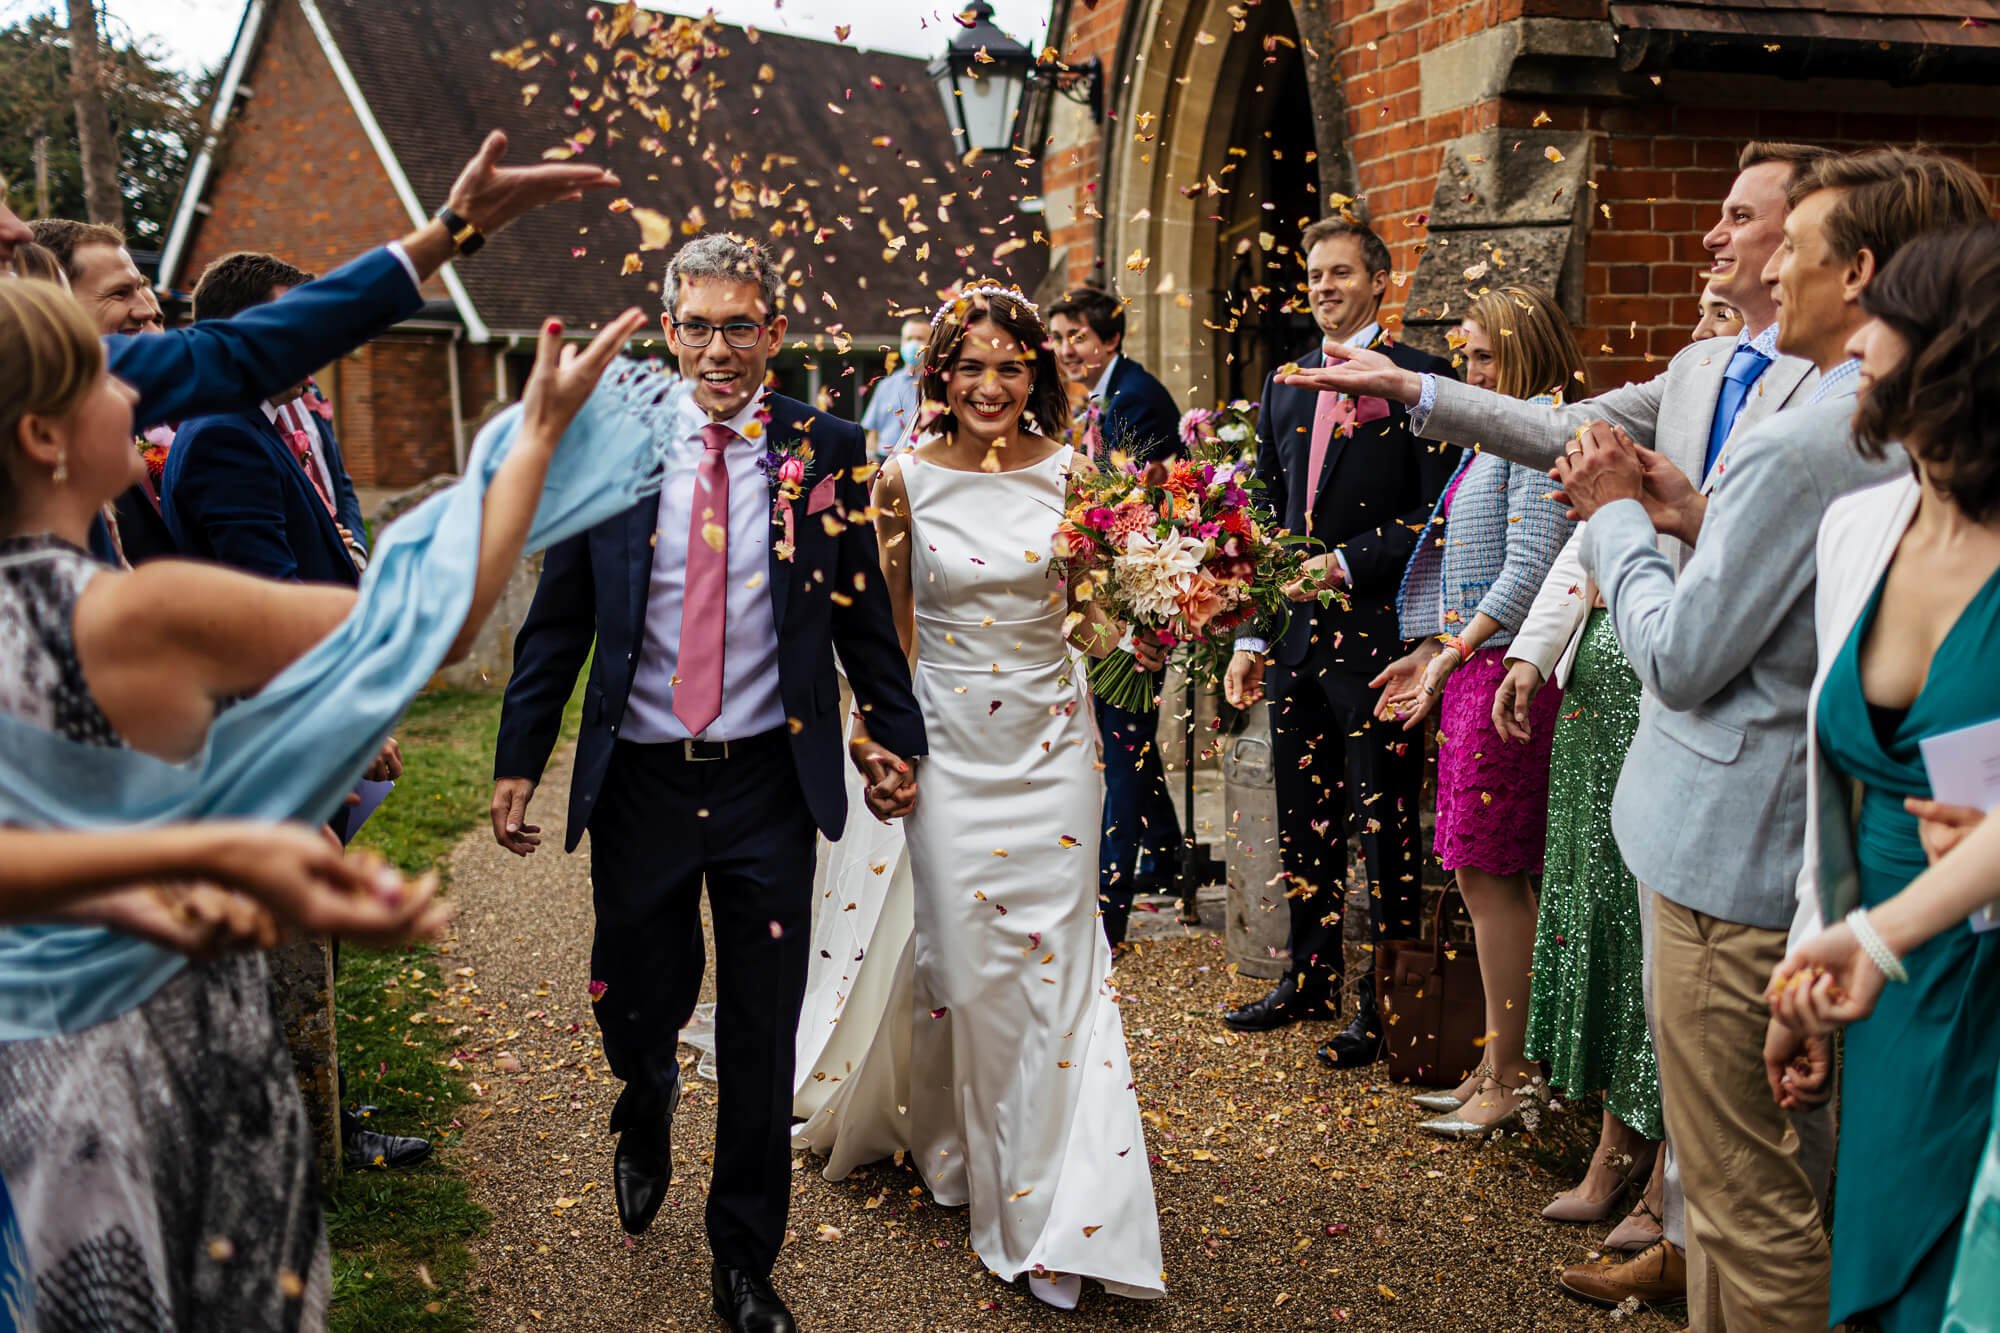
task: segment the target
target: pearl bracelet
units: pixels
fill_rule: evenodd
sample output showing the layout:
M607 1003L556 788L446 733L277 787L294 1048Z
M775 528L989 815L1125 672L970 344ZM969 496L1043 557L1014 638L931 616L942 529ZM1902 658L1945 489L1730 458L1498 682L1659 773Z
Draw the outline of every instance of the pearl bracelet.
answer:
M1909 979L1908 971L1871 924L1865 908L1856 908L1847 915L1845 920L1863 951L1890 982L1907 983Z

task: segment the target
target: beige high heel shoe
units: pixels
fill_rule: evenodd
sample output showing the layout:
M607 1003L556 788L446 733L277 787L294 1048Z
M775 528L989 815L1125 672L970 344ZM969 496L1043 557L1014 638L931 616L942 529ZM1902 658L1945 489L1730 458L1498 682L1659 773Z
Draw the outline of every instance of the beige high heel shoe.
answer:
M1642 1189L1651 1172L1655 1149L1649 1146L1634 1155L1611 1193L1600 1201L1580 1199L1577 1188L1562 1192L1540 1212L1545 1220L1564 1223L1598 1223L1608 1218L1635 1189Z
M1459 1110L1419 1124L1421 1129L1445 1137L1457 1139L1478 1139L1501 1133L1517 1132L1523 1128L1525 1107L1532 1102L1538 1107L1546 1104L1548 1093L1539 1076L1518 1087L1510 1087L1489 1074L1473 1098L1467 1100L1466 1106L1495 1088L1514 1098L1514 1104L1501 1116L1489 1123L1466 1118L1463 1105Z

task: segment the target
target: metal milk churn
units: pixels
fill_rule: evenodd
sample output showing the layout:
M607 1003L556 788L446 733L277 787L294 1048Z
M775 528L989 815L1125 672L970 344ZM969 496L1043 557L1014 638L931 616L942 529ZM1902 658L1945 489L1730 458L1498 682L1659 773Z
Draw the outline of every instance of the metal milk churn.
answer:
M1258 703L1249 710L1243 730L1230 741L1224 759L1227 880L1226 955L1244 976L1270 979L1280 977L1288 966L1289 911L1282 884L1271 884L1280 872L1278 823L1268 703Z

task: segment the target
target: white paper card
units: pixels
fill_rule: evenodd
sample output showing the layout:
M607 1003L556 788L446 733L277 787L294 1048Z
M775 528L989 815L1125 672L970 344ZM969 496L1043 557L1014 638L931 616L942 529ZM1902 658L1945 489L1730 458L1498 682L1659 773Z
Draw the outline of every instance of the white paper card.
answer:
M1991 811L2000 806L2000 719L1920 739L1920 749L1934 797L1941 802ZM2000 913L1990 904L1968 918L1973 931L2000 929Z

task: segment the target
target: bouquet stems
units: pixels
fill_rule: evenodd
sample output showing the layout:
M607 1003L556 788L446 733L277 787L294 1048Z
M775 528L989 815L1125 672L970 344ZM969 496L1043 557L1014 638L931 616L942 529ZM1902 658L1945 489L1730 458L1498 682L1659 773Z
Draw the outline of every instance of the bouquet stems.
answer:
M1132 712L1142 712L1152 707L1156 699L1155 684L1152 673L1140 670L1132 653L1123 649L1115 649L1101 657L1092 659L1086 670L1092 695L1113 706Z

